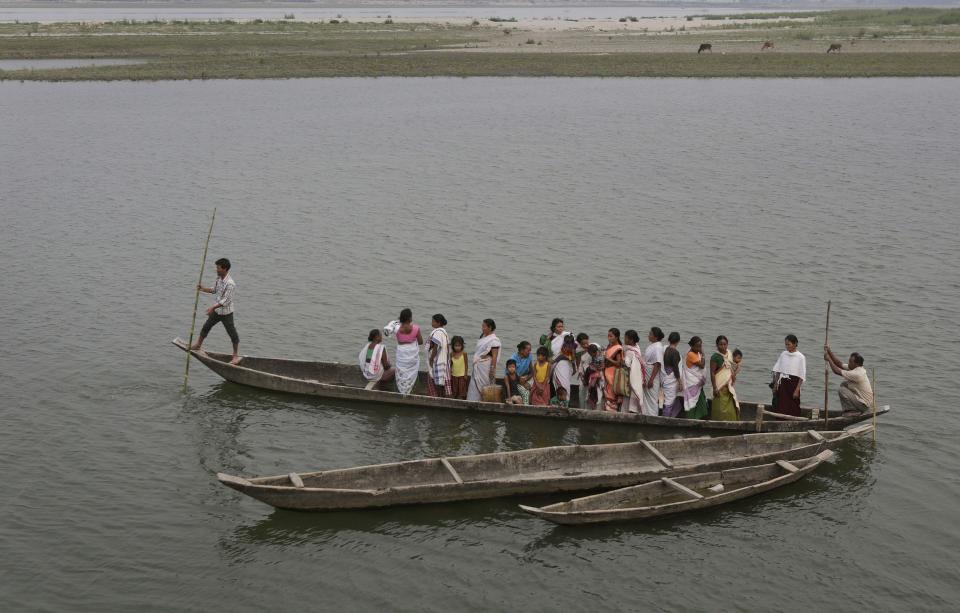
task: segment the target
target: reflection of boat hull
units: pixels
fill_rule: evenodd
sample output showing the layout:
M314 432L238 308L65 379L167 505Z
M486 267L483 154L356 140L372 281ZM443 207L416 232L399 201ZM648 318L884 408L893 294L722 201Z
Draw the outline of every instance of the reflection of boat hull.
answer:
M759 433L733 436L686 438L611 444L558 446L479 455L428 459L317 472L246 479L220 473L217 478L226 485L274 507L299 510L325 510L378 507L483 499L511 496L622 487L649 480L787 460L805 459L873 429L867 424L848 431L792 433Z
M663 479L537 508L519 505L524 511L551 522L570 525L646 519L717 506L766 492L797 481L814 470L833 455L832 451L826 450L815 456L790 462L770 463L726 470L719 472L701 473L673 479ZM720 486L720 493L708 488Z
M817 430L839 430L866 419L871 416L844 416L839 412L831 412L828 428L822 419L770 419L775 415L765 411L763 421L756 419L758 408L756 403L741 402L742 421L697 420L591 410L575 408L563 409L555 407L524 406L431 397L426 395L425 373L421 372L413 394L405 395L394 392L365 389L366 381L355 366L336 363L250 357L245 356L238 366L229 364L230 355L203 351L190 351L191 355L227 381L268 390L328 398L407 406L425 409L443 409L469 412L544 417L557 419L640 426L655 426L750 432L779 432ZM186 342L176 338L174 344L187 352ZM811 409L804 409L807 418L811 415ZM576 385L572 397L577 398ZM886 412L889 408L885 407L878 412Z

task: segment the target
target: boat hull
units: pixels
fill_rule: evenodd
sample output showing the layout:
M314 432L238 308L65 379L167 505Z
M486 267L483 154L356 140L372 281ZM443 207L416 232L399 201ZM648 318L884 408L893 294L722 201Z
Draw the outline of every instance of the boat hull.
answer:
M733 432L800 432L808 430L839 430L870 418L871 416L847 416L831 411L828 424L823 418L798 420L756 419L760 404L741 402L741 409L744 419L740 421L699 420L571 408L547 407L470 401L426 396L426 373L421 372L413 393L405 395L395 392L365 389L365 383L357 367L335 363L250 357L245 356L239 365L229 364L231 355L204 351L189 351L184 341L175 338L174 344L191 355L214 372L229 382L271 391L341 400L409 407L517 416L524 416L631 426L649 426ZM809 416L817 409L804 409ZM890 408L884 407L877 414L887 412Z
M601 489L619 488L649 480L789 460L806 459L873 429L869 424L847 432L758 434L711 438L675 439L633 443L561 446L481 455L419 460L380 465L247 479L221 473L217 477L223 484L271 506L283 509L313 511L371 508Z
M797 461L794 472L772 464L708 473L700 473L675 479L679 485L695 490L700 490L714 483L728 484L731 479L744 479L735 473L745 473L748 483L717 494L695 499L656 481L540 508L519 505L521 509L542 519L561 525L576 525L644 520L714 507L761 494L798 481L810 473L832 456L832 451L826 450L815 456ZM644 490L651 492L653 497L662 496L663 500L656 504L635 507L611 508L623 503L621 499L642 494ZM750 476L755 475L753 482L749 482Z

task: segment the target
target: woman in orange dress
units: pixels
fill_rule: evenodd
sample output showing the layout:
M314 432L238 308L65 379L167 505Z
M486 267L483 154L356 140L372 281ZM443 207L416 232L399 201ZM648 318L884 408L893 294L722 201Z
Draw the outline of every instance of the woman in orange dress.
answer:
M620 331L616 328L611 328L608 332L608 345L604 353L604 372L605 386L604 390L605 402L605 410L613 412L618 412L622 401L622 397L616 395L614 388L614 376L617 370L623 364L623 349L620 338Z

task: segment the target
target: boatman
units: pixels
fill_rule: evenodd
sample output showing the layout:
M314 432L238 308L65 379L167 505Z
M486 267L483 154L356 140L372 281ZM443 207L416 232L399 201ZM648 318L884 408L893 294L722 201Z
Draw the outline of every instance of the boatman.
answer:
M834 373L844 378L840 386L839 395L842 409L845 415L859 415L871 410L873 403L873 394L871 384L863 365L864 360L861 354L855 352L850 355L847 366L843 365L828 345L824 345L824 358L831 369Z
M192 347L193 350L199 350L210 331L216 324L222 322L232 342L233 348L233 355L230 363L235 365L239 363L241 359L238 353L239 339L234 323L234 300L236 285L229 273L231 265L229 260L224 257L215 261L217 277L215 284L211 289L198 284L196 289L205 293L215 294L217 302L206 310L208 317L200 332L199 338Z

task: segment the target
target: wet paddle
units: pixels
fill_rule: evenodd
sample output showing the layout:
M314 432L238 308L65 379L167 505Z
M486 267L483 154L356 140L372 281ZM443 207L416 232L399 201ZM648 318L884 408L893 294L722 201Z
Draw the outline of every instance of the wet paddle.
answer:
M209 240L211 236L217 209L215 206L212 216L203 252L201 267L198 280L197 287L195 291L195 301L188 343L188 348L192 347L194 335L196 317L199 300L200 286L202 282L202 278L208 251ZM187 350L184 380L184 391L187 390L191 352Z

